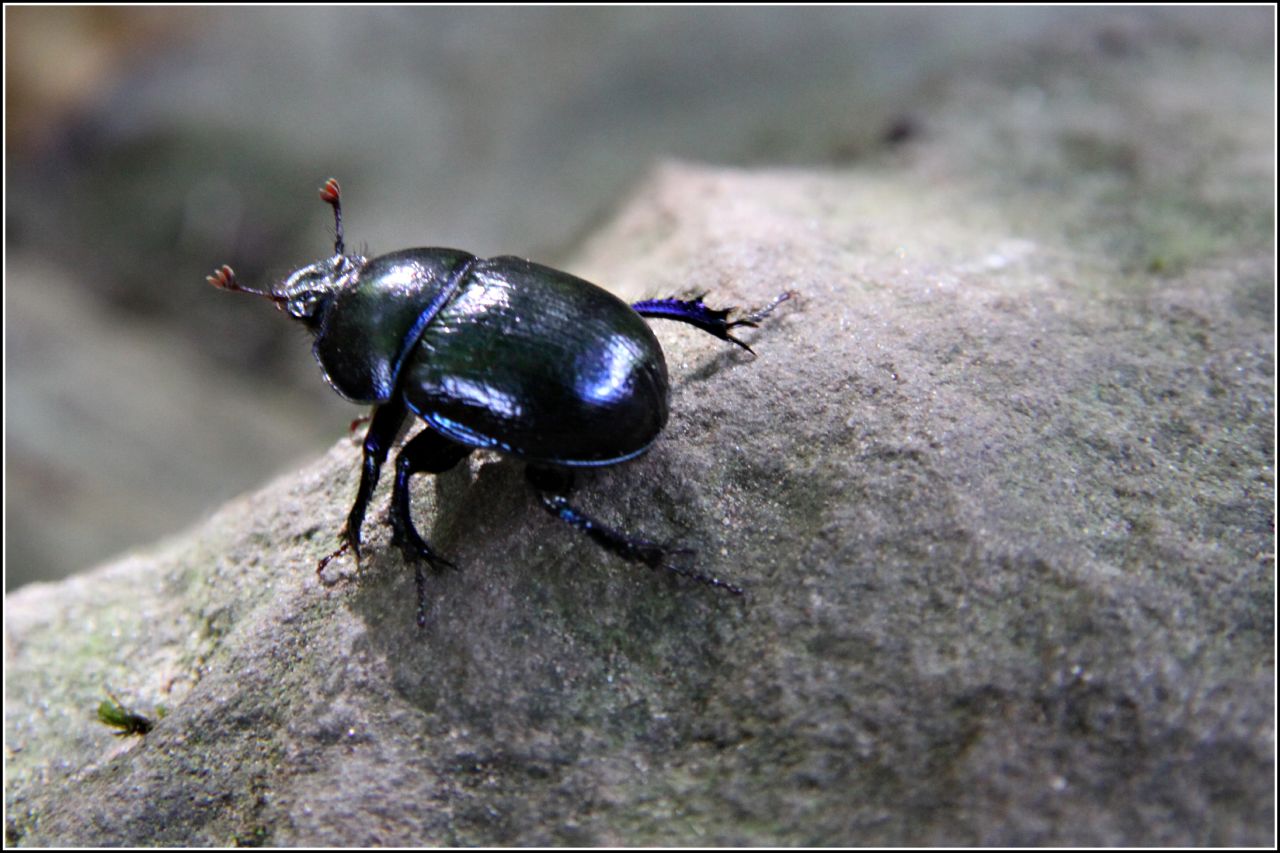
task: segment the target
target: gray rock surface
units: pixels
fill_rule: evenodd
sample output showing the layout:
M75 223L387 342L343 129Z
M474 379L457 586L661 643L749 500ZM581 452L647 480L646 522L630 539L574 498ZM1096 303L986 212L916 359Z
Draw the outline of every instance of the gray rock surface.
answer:
M61 585L30 585L6 601L7 838L22 845L744 844L1269 845L1274 842L1274 643L1272 273L1265 222L1238 227L1223 241L1207 204L1158 214L1144 201L1126 209L1182 236L1165 244L1134 227L1062 237L1117 207L1106 189L1071 192L1055 210L1033 192L1006 199L924 157L910 170L753 171L665 164L569 266L629 298L707 289L717 304L759 304L784 288L803 294L747 338L758 358L676 325L657 323L674 379L673 416L664 438L641 460L583 478L578 502L626 528L697 547L700 567L746 585L745 601L627 566L545 515L526 492L518 464L487 457L415 489L419 522L463 570L433 581L429 627L415 627L412 574L389 544L380 488L359 573L344 559L322 585L314 562L331 548L355 488L359 449L345 437L316 463L224 508L200 528ZM144 711L161 702L169 712L148 736L117 739L92 717L106 687ZM1096 128L1090 152L1127 151L1141 171L1159 145L1132 127L1071 114L1069 102L1054 113Z

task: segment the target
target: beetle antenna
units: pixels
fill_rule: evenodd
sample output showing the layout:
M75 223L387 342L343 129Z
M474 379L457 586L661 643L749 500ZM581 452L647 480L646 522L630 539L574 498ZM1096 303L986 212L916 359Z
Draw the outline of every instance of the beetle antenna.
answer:
M345 248L340 197L341 193L340 186L337 180L331 177L325 183L320 192L320 198L325 202L333 207L335 218L336 237L335 246L335 254L340 255L345 255Z
M242 286L237 279L233 269L228 265L224 264L212 274L206 277L207 282L214 287L228 291L245 293L270 299L279 306L287 301L287 297L269 292L251 289Z

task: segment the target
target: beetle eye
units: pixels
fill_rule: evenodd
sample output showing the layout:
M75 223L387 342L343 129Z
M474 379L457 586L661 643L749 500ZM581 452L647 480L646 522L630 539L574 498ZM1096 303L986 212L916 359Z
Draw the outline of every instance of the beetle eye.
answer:
M313 318L320 295L314 292L307 292L290 299L285 305L286 311L296 319L305 320Z

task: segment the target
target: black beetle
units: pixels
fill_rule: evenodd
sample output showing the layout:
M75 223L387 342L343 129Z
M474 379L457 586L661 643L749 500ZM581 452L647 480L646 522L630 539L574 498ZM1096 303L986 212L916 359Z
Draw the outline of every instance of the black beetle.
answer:
M207 279L216 287L266 297L315 334L314 354L329 384L346 399L374 406L363 444L363 468L357 496L340 536L342 546L319 562L318 572L350 547L359 562L361 526L383 462L411 411L427 425L398 452L390 518L394 539L415 567L419 625L426 624L426 579L421 560L438 570L454 567L430 548L411 520L409 482L412 474L446 472L479 447L524 459L527 477L549 512L579 529L615 555L741 595L739 587L681 565L689 551L634 538L599 523L567 502L575 468L607 466L633 459L648 449L668 421L669 382L662 348L642 316L684 322L751 351L729 331L738 326L753 327L792 293L785 291L764 308L730 322L731 309L711 310L699 298L648 300L629 305L604 289L561 271L510 256L485 259L445 247L408 249L372 258L345 254L339 184L331 177L320 191L321 198L333 208L336 228L335 255L294 272L268 292L243 288L226 264Z

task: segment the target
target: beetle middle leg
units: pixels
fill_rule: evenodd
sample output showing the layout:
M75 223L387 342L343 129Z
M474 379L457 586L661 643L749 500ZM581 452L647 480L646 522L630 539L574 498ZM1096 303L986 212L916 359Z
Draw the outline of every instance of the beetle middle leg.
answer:
M671 298L649 300L633 303L631 307L641 316L672 320L689 324L723 340L729 341L750 352L755 353L746 343L730 334L730 330L737 327L755 327L780 304L796 295L794 291L784 291L766 305L732 321L727 318L737 308L711 309L703 303L703 295L690 300Z
M572 489L573 475L571 470L530 465L526 469L526 477L537 492L544 507L549 513L585 533L607 550L628 561L642 563L652 568L665 570L703 584L724 589L735 595L743 595L743 589L716 577L695 572L680 563L680 559L692 556L691 549L677 548L635 538L606 526L569 504L567 496Z
M414 473L440 474L451 469L472 452L473 448L454 442L427 426L402 447L396 458L396 476L390 515L394 540L401 548L407 561L413 563L418 600L417 622L420 627L426 624L426 576L422 566L424 559L436 572L457 567L436 553L419 533L412 521L409 482Z

